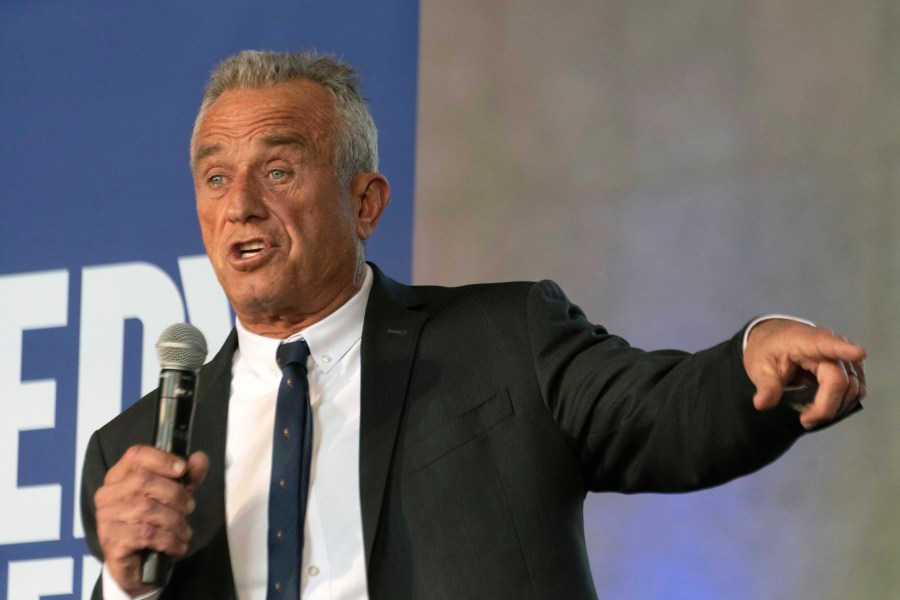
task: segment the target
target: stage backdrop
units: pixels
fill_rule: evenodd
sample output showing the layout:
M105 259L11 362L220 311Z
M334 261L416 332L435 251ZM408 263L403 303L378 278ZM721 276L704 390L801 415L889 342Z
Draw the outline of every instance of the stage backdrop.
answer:
M203 252L194 211L193 189L188 166L188 137L208 72L222 58L245 48L284 50L310 48L333 53L358 67L380 134L381 166L393 186L392 203L368 249L370 257L402 281L410 277L418 11L416 0L258 3L248 2L3 2L0 6L0 173L3 217L0 221L0 567L0 599L87 598L100 567L84 547L78 497L81 458L90 433L155 385L159 370L153 348L161 330L173 322L190 321L203 331L213 352L232 326L233 317Z
M897 600L900 596L900 368L900 39L900 1L878 0L827 3L815 0L726 0L551 2L520 0L421 1L414 278L420 284L553 277L592 318L641 347L698 349L731 336L749 317L766 312L798 313L864 343L869 348L867 409L840 425L804 438L775 465L726 486L685 496L589 494L584 515L592 570L601 600Z

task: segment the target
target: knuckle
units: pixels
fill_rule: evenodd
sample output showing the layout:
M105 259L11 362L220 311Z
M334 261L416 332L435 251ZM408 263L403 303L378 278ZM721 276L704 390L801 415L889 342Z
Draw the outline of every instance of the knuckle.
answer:
M186 493L181 485L175 482L168 480L161 480L154 493L155 498L160 504L175 508L182 506L185 502Z
M134 509L136 514L145 516L152 515L158 512L156 503L146 496L143 496L136 499L134 503Z
M174 528L172 533L174 538L179 542L188 543L193 536L193 530L186 522L182 521L176 528Z
M109 492L108 484L104 484L104 486L98 488L94 494L93 501L94 499L94 504L97 509L106 505L107 499Z
M156 540L157 534L157 528L148 523L139 523L136 527L134 537L135 541L141 546L150 546Z
M142 454L143 448L137 444L133 446L129 447L123 455L120 462L132 463L133 462L139 461Z
M143 469L136 472L136 483L142 487L148 486L158 477L151 472Z

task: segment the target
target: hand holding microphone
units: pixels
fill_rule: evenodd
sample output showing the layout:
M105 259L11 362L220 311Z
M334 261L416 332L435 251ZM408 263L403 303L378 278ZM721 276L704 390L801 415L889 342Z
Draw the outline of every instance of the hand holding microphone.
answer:
M186 324L177 324L165 329L157 344L157 353L161 364L160 385L157 397L157 416L155 420L153 446L132 446L107 473L103 485L95 495L98 536L103 551L105 570L128 594L137 595L165 585L170 569L170 559L185 555L192 533L186 518L194 509L193 493L208 470L208 458L200 451L187 457L194 400L198 382L197 373L206 356L206 345L202 335L196 328Z
M156 448L186 459L188 455L190 432L193 417L194 397L197 389L199 368L204 364L207 353L206 340L196 327L186 323L177 323L166 328L161 334L156 346L157 356L161 366L157 406L157 420L153 442ZM162 586L167 582L172 563L165 554L155 551L150 551L145 555L142 567L142 583Z

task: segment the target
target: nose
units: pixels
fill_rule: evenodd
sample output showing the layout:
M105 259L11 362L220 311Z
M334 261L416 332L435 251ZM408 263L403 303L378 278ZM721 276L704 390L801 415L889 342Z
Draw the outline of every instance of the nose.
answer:
M236 222L246 222L253 219L264 219L267 215L267 209L264 196L265 192L264 186L260 185L252 176L242 175L236 179L229 195L229 201L227 212L229 220Z

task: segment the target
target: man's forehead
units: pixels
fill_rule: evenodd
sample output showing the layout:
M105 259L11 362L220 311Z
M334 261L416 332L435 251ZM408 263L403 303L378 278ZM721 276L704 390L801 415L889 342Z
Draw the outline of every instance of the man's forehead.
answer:
M333 104L327 91L312 82L299 80L262 88L238 88L226 91L209 107L201 119L194 144L192 160L194 164L223 150L223 143L232 138L245 138L261 150L280 147L293 148L302 152L318 154L327 153L334 114Z

